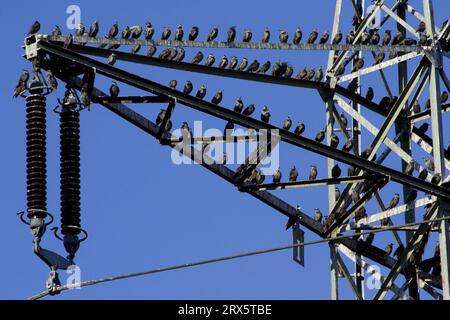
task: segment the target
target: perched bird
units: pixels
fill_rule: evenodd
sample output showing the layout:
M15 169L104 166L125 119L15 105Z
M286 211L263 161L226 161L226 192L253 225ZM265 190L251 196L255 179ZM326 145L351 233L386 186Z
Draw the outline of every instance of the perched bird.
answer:
M242 41L245 42L250 42L252 38L252 33L250 29L246 29L244 32L243 39Z
M317 134L315 138L315 141L320 143L324 140L325 136L325 129L321 129Z
M121 37L123 39L128 39L130 37L131 33L130 27L128 26L127 26L122 30Z
M146 55L149 57L153 57L157 50L156 46L152 44L152 45L149 46L148 50Z
M178 62L182 62L183 61L185 56L185 52L184 48L180 48L178 52L173 60Z
M270 30L267 28L266 28L263 33L261 42L264 43L268 43L270 40Z
M29 78L29 71L25 69L24 69L19 79L19 83L21 82L25 83L28 82Z
M326 44L329 38L329 34L326 30L321 36L321 38L319 40L319 44Z
M384 97L380 100L379 105L383 110L388 110L389 106L391 102L391 98L387 96Z
M407 37L403 39L400 43L400 45L416 45L417 43L418 42L414 39Z
M234 112L241 113L243 109L243 104L242 97L238 97L235 102L234 108Z
M192 131L187 122L183 122L181 128L182 137L187 139L191 139L192 135Z
M279 168L274 172L273 177L273 183L279 183L281 180L282 174L280 168Z
M425 180L426 179L428 175L428 171L424 168L419 172L418 179L423 180Z
M360 199L360 193L355 190L354 190L351 195L351 196L353 203L357 203Z
M428 157L424 157L425 164L429 170L434 171L435 171L435 165L433 161L429 158Z
M107 38L111 39L116 37L118 35L119 29L117 22L115 22L110 28L108 33Z
M198 51L198 52L194 57L191 62L191 64L198 64L202 61L203 57L204 57L202 52L200 51Z
M167 26L163 28L163 31L161 36L161 40L168 40L171 34L171 29Z
M385 247L385 254L386 258L388 255L389 257L393 249L393 245L394 244L390 243Z
M336 202L341 196L341 193L339 188L337 187L335 187L335 198Z
M272 68L272 76L281 76L285 73L287 66L287 64L283 62L282 64L280 61L276 61Z
M418 194L417 191L418 190L412 189L408 194L405 200L405 203L410 203L416 200Z
M191 29L191 30L188 36L189 41L195 41L199 33L199 28L197 26L193 26Z
M368 45L370 41L371 37L369 33L369 32L364 31L361 36L360 39L360 43L363 45Z
M247 58L244 57L237 67L237 70L240 71L244 71L248 64L248 62Z
M385 52L381 52L377 54L374 60L373 66L374 65L378 64L384 61L385 57Z
M202 99L205 97L206 93L207 89L206 91L206 86L204 85L202 85L198 90L196 94L196 97Z
M412 107L412 111L416 114L421 112L421 107L418 101L416 100L415 100Z
M415 162L414 160L410 160L404 170L404 174L408 175L412 175L412 174L414 171L415 166Z
M332 169L332 177L336 179L339 178L342 172L338 164L336 164Z
M315 211L314 216L314 220L319 223L323 222L322 221L323 215L321 211L319 210L321 209L316 208Z
M339 30L335 35L332 40L332 44L340 44L341 40L342 42L343 35L341 31Z
M440 101L441 99L441 103L443 103L447 102L449 95L447 91L445 91L441 94Z
M243 115L250 116L255 110L254 104L251 104L245 108L242 113Z
M137 54L141 48L141 46L142 45L136 44L132 46L130 53L133 54Z
M373 243L374 238L375 234L374 233L370 233L370 235L369 233L365 240L365 243L369 244L369 245Z
M181 41L183 40L184 32L181 24L179 25L178 25L174 35L174 40L177 41Z
M47 81L52 89L55 90L57 89L58 85L57 81L53 74L51 70L48 70L46 75Z
M298 176L298 172L295 166L294 165L290 171L289 176L289 182L293 182L297 181Z
M354 78L349 84L347 88L349 91L355 93L358 88L358 78Z
M266 123L268 123L269 122L271 114L270 113L269 108L265 105L262 110L261 113L260 120Z
M352 140L348 140L344 145L342 149L343 151L348 152L352 150L353 148L353 142Z
M387 44L388 46L391 40L391 30L386 30L382 38L382 44L386 46Z
M120 92L120 91L119 87L118 87L116 82L112 82L112 83L109 90L111 98L112 97L118 97L118 96Z
M221 90L217 92L216 93L213 97L211 101L214 104L218 104L222 101L223 95L223 90Z
M294 71L293 66L291 64L287 64L286 71L284 73L284 77L289 78L291 78Z
M338 146L340 141L339 142L339 137L333 133L331 136L330 143L330 147L334 148L335 150Z
M236 26L232 26L228 29L227 34L227 42L230 43L234 42L235 41L236 33Z
M177 85L177 80L173 79L175 80L171 80L169 83L169 87L172 89L175 89Z
M356 223L360 221L362 219L367 218L367 213L365 208L364 206L360 208L355 212L355 221Z
M377 30L374 30L371 36L370 43L373 45L378 45L380 41L380 36Z
M114 53L112 53L108 58L107 64L111 66L113 66L115 63L117 59L117 55Z
M40 31L41 26L39 21L35 21L31 26L29 30L27 35L30 35L35 34Z
M160 109L160 111L157 116L155 123L159 126L163 121L166 115L166 110L164 109Z
M398 205L400 199L400 195L397 193L396 192L394 196L391 200L388 206L388 209L392 209Z
M421 21L418 26L416 30L416 32L420 33L425 32L426 28L426 23L423 21Z
M88 33L89 37L96 37L98 33L99 29L99 27L98 20L95 20L93 24L91 26Z
M336 70L334 72L335 76L339 76L343 74L345 71L345 66L344 64L340 64Z
M25 91L27 86L26 82L19 81L15 88L13 93L13 97L16 98L24 91Z
M142 34L143 30L141 26L134 26L130 27L130 35L132 39L138 39Z
M295 30L294 36L293 43L296 45L300 44L302 37L302 32L300 28L301 27L297 27L296 32Z
M192 82L188 80L187 80L184 86L183 91L186 94L190 94L192 92L193 88Z
M167 59L169 58L171 54L171 50L168 48L164 49L158 56L159 59Z
M428 44L430 36L428 34L424 33L425 34L421 34L419 40L419 45L420 45L424 46Z
M353 30L351 30L346 36L346 44L353 44L353 43L355 39L355 34Z
M144 38L147 40L151 40L154 34L154 29L151 23L149 22L147 22L146 25L146 27L144 31Z
M295 134L300 135L305 131L305 127L304 123L303 123L299 121L297 124L297 125L294 131Z
M344 113L345 112L342 112L339 117L339 119L341 123L344 128L347 128L348 124L348 121Z
M286 30L280 30L279 37L280 44L281 43L287 43L288 41L289 36Z
M314 80L314 81L319 82L321 82L323 78L323 69L320 67L319 67L315 75Z
M306 79L310 81L314 78L315 74L315 70L316 69L312 68L307 72Z
M205 66L212 66L214 64L215 60L215 59L214 55L210 53L207 57L205 61Z
M54 37L63 35L62 34L62 32L59 26L57 25L55 25L54 30L53 28L52 35Z
M305 66L304 68L300 70L298 74L296 75L296 79L302 80L306 78L307 74L307 71Z
M318 33L316 29L314 29L310 34L307 40L307 44L313 44L316 40L318 36Z
M355 72L361 69L364 65L364 59L362 58L356 58L353 64L353 66L351 72Z
M177 55L178 55L178 51L177 48L173 47L169 49L169 51L170 53L168 58L166 59L170 60L174 60Z
M229 67L229 70L235 70L238 64L238 58L235 56L234 55L231 59Z
M207 41L210 42L214 40L218 35L218 27L214 26L210 32L209 33L207 37Z
M441 182L442 178L442 175L439 173L438 173L434 175L431 180L431 183L437 185Z
M314 165L312 165L310 169L309 178L310 181L316 180L318 172L317 169L318 168Z
M69 34L66 38L63 45L63 48L66 49L71 45L72 45L73 41L73 37L72 34Z
M89 107L90 103L90 96L87 87L83 87L82 86L81 91L80 99L82 103L85 107Z
M283 129L288 131L291 127L292 125L292 121L290 117L288 116L283 122Z
M250 73L256 72L258 71L260 64L255 58L254 61L248 66L247 71L248 72L252 72Z
M390 44L395 45L401 44L400 43L404 38L404 34L403 36L402 32L398 31L397 32L393 39L392 38L392 43Z
M228 63L228 59L225 54L224 56L223 54L223 56L219 64L219 68L221 69L225 69L227 67Z

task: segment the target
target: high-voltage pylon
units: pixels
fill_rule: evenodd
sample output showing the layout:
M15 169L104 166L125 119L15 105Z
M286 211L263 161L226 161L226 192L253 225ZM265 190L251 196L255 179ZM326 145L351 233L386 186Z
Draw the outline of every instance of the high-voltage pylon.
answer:
M381 0L374 0L370 11L364 12L364 0L355 0L344 2L354 9L353 29L345 44L338 41L343 0L336 0L332 33L322 37L320 43L313 41L288 43L280 38L280 43L271 42L266 33L262 42L252 42L252 35L246 32L241 43L231 29L226 42L216 40L217 32L211 31L207 41L198 41L195 33L183 41L183 34L176 32L174 40L170 40L170 33L166 29L161 40L153 39L153 27L145 29L145 39L140 39L142 28L131 28L119 38L117 26L113 27L107 37L97 37L98 30L67 36L58 33L32 35L25 40L26 57L65 82L69 88L59 110L61 119L61 207L63 240L71 263L80 243L78 236L83 231L80 224L79 111L93 103L100 104L159 140L161 144L172 147L219 176L288 217L288 225L293 227L295 241L302 241L304 228L323 238L331 238L363 230L377 230L393 225L393 218L403 214L407 224L419 220L416 212L421 206L426 208L423 221L449 217L450 189L450 150L444 150L442 114L450 109L441 90L441 81L449 92L450 84L443 67L443 58L450 58L450 21L439 28L435 25L431 0L424 0L422 13L404 0L393 1L391 8ZM373 237L340 238L330 242L331 272L331 297L338 300L339 277L346 278L357 299L366 299L363 282L367 273L381 281L373 299L384 299L390 290L392 299L420 299L420 293L425 292L435 299L450 299L449 270L449 220L442 219L437 223L422 223L416 229L390 228L397 251L392 256L393 244L381 249L372 244ZM226 108L217 103L205 101L201 92L191 96L192 84L179 91L175 85L166 86L115 66L116 60L212 75L316 90L325 103L326 125L323 138L311 139L301 136L301 129L291 132L289 124L281 128L269 123L268 118L257 119L251 116L252 112ZM212 161L205 152L205 144L227 142L227 136L210 138L189 136L189 148L179 148L179 144L187 142L171 134L171 118L177 103L234 125L254 130L261 135L276 129L278 139L269 139L265 152L258 148L237 170L231 170L225 161ZM248 66L245 60L231 68L223 61L216 67L212 58L201 64L204 55L197 55L190 63L182 61L190 48L203 48L277 50L309 50L317 53L328 52L328 62L325 77L308 74L291 77L288 64L274 64L271 74L267 74L271 64ZM277 143L286 143L328 158L328 178L297 181L297 176L288 182L265 183L258 166ZM30 162L38 160L39 166L29 165L28 217L41 222L46 217L45 186L45 99L30 87L27 105L33 124L29 125L31 146ZM269 191L291 188L301 188L328 185L329 213L323 222L321 213L307 214L275 196ZM94 86L97 74L146 92L152 95L120 96L118 86L111 86L109 95ZM379 103L373 102L373 93L362 94L360 89L365 75L378 73L387 94ZM129 108L124 103L168 103L167 107L155 123ZM401 184L404 204L399 204L400 195L393 198L389 206L385 205L380 194L392 181ZM378 45L377 32L389 21L394 21L398 32L393 39ZM384 69L397 66L398 97L393 94L392 81L387 80ZM432 257L424 257L432 232L439 234L438 248ZM365 108L383 117L383 124L378 128L362 112ZM391 152L400 158L399 169L390 168L382 163ZM430 155L423 166L414 154L412 143ZM363 149L362 128L374 136L369 145ZM380 212L366 212L365 203L375 200ZM419 110L417 100L428 92L427 108ZM348 177L342 177L336 162L350 166ZM380 11L386 14L376 27L368 28ZM250 141L255 137L249 136L233 136L233 142ZM373 265L383 266L389 270L388 275L382 275ZM345 141L344 150L337 149L339 133ZM407 14L413 15L417 29L407 22ZM363 57L367 61L371 56L375 63L365 68ZM342 184L347 185L336 197L336 186ZM119 50L124 45L133 46L130 53ZM431 120L431 129L416 123ZM303 264L302 254L297 251L294 259ZM166 47L157 58L153 57L158 47ZM150 48L146 55L138 54L142 46ZM406 279L401 285L395 283L400 274ZM391 128L395 128L396 137L388 137ZM406 234L406 243L399 236L400 230ZM107 64L93 58L108 58ZM417 200L417 192L423 192L425 196ZM408 78L408 67L414 68ZM41 238L45 228L36 234ZM349 271L349 260L355 273ZM338 107L346 117L339 116ZM352 120L348 129L347 116Z

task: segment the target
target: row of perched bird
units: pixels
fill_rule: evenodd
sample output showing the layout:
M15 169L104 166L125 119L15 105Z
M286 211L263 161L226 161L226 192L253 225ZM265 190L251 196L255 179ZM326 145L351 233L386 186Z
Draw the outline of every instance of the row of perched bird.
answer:
M401 32L397 32L393 38L390 30L386 30L381 38L378 29L370 29L362 34L355 43L355 33L352 29L346 36L345 42L348 44L368 44L377 45L381 42L382 45L412 45L418 43L413 39L405 37ZM182 40L194 41L198 38L200 31L199 27L193 26L185 39L185 32L181 23L173 32L168 26L164 27L160 39L163 40L170 40L172 35L172 39L176 41L184 41ZM125 26L121 32L120 37L126 39L130 38L137 39L144 35L145 40L152 40L155 34L155 30L151 22L146 22L145 27L137 26ZM99 24L97 19L88 30L82 22L76 28L75 35L82 36L97 37L99 30ZM320 35L315 27L304 42L308 44L313 44L317 41L320 44L326 44L330 39L330 35L327 30ZM235 42L237 34L236 26L231 26L226 33L226 42L231 43ZM297 45L301 43L303 36L303 32L301 28L297 27L292 37L292 44ZM110 28L105 38L116 38L119 34L119 27L116 21ZM219 35L219 28L215 26L208 32L206 40L208 42L215 41ZM420 38L420 44L427 44L429 36L425 33L426 27L424 22L420 22L417 31L424 35L424 39ZM289 43L289 34L287 30L281 29L278 34L278 41L285 44ZM250 29L244 29L241 42L250 42L254 36ZM268 27L263 31L260 42L265 43L269 43L271 38L271 32ZM329 43L334 44L340 44L344 37L341 31L338 31ZM29 30L29 34L37 33L40 29L40 23L36 20ZM57 36L61 35L61 28L56 25L51 35Z
M30 76L29 71L25 69L24 69L13 92L13 97L15 98L22 94L27 88L28 90L28 83ZM58 83L51 70L47 70L46 77L48 85L54 90L56 90L58 86Z

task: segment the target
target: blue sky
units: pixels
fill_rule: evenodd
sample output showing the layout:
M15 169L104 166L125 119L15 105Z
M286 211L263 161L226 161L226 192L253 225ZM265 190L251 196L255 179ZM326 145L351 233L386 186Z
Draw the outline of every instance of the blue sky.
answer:
M284 230L286 218L197 165L175 166L170 159L171 149L161 146L152 138L100 106L93 106L92 110L81 114L82 192L82 225L91 235L76 254L83 280L116 275L288 244L291 240L291 232ZM97 18L100 23L100 35L105 34L116 19L121 28L126 25L143 25L148 21L152 22L159 37L164 26L170 26L173 31L180 22L187 33L192 25L200 26L200 38L205 38L211 27L216 25L220 28L219 38L223 39L229 26L237 25L239 39L245 27L250 28L257 40L266 26L272 30L272 37L277 39L280 28L288 30L291 36L297 26L303 28L305 38L313 28L331 31L335 1L323 0L308 3L295 1L259 2L228 1L224 4L213 6L210 1L149 1L115 2L107 7L104 2L76 1L5 2L0 12L4 44L2 55L3 66L0 81L0 141L3 150L0 171L1 204L4 227L0 235L3 258L0 275L1 282L0 299L21 299L44 289L48 269L31 252L32 238L27 228L18 221L15 212L25 209L25 111L23 99L11 99L12 91L22 70L30 65L21 57L23 37L31 24L36 19L42 23L41 33L50 33L55 24L61 25L64 33L72 32L65 28L67 6L75 4L81 8L82 21L88 26ZM328 245L323 244L306 248L306 268L302 268L291 260L291 250L99 285L65 293L56 298L77 299L330 299L329 254ZM264 104L270 106L273 123L280 124L287 115L307 123L306 136L313 137L325 124L324 104L316 92L305 89L292 88L121 63L116 65L164 84L176 78L180 87L188 79L193 82L195 91L203 83L207 85L209 100L217 90L224 89L223 106L232 106L237 97L242 96L245 104L255 103L258 114ZM51 110L64 92L62 84L57 92L48 97L48 210L59 217L59 181L58 118ZM296 73L303 67L326 66L327 52L290 52L211 49L217 60L224 54L273 62L279 59L292 63ZM327 161L313 154L283 144L280 151L281 167L286 178L292 165L296 165L302 178L306 178L310 165L316 163L323 178ZM286 190L275 194L293 205L300 204L305 212L313 213L315 207L327 212L326 188ZM223 128L225 124L178 105L173 120L175 128L185 121L203 120L203 128ZM363 92L370 86L375 88L377 102L385 95L378 74L373 74L364 79ZM436 1L436 22L440 26L450 8L447 1ZM63 253L63 246L48 231L42 243L44 247ZM161 105L133 105L135 110L154 119ZM350 29L351 7L348 3L344 10L343 33ZM381 195L387 203L399 186L391 183ZM341 297L351 299L352 295L346 281L341 279ZM380 235L374 243L383 248L392 239ZM386 72L396 93L395 67ZM392 154L386 161L387 165L398 168L400 161ZM97 86L104 90L109 89L110 81L99 78ZM379 126L382 119L364 110L366 116ZM121 85L123 94L141 94L137 90ZM367 206L369 213L376 213L379 209L372 203ZM198 50L187 48L187 57L191 58ZM409 1L420 11L422 1ZM372 139L365 131L364 146ZM449 115L444 115L444 125L450 125ZM315 235L307 232L306 240L316 239ZM388 23L387 28L394 29L394 23ZM450 134L445 132L447 142Z

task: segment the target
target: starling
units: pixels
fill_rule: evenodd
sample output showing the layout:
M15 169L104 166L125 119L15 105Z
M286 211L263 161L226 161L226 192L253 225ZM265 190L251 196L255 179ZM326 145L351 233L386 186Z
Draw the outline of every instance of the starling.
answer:
M394 196L391 200L388 206L388 209L392 209L398 205L400 198L399 194L397 193L396 192Z
M374 31L371 36L370 43L373 45L378 45L380 41L380 36L377 30L374 30Z
M238 62L238 58L235 56L234 55L231 59L229 67L230 70L235 70L237 66Z
M236 26L232 26L232 28L231 26L227 32L227 42L230 43L234 42L236 34Z
M419 172L418 179L423 180L425 180L426 179L428 175L428 171L424 168Z
M174 60L178 54L178 52L177 48L170 48L169 51L170 53L168 58L166 59L170 60Z
M320 39L319 40L319 44L326 44L329 38L329 34L326 30L322 35Z
M392 38L392 43L390 44L395 45L401 44L400 43L404 38L404 34L403 36L402 32L398 31L397 32L393 39Z
M315 141L320 143L324 140L325 136L325 129L321 129L317 134L315 138Z
M416 30L416 32L420 33L425 32L426 28L426 25L424 21L421 21L418 26Z
M374 60L373 66L374 65L376 65L384 61L385 57L385 52L381 52L377 54Z
M223 90L221 90L217 92L213 97L211 101L214 104L218 104L222 101L223 95Z
M307 40L307 44L313 44L316 40L318 36L318 33L316 29L314 29L310 34Z
M191 30L188 36L188 40L191 41L195 41L199 33L199 28L197 26L193 26L191 29Z
M301 27L297 27L296 32L295 30L294 36L293 43L296 45L300 44L302 37L302 32L300 28Z
M341 193L338 187L335 187L335 198L336 202L341 196Z
M53 38L54 37L61 36L62 34L62 32L59 26L57 25L55 25L54 29L53 29L51 34Z
M410 203L416 200L418 194L416 190L414 189L412 189L408 194L405 200L405 203Z
M421 108L419 103L416 99L416 102L415 100L412 107L412 111L415 113L413 114L416 114L421 112Z
M314 80L317 82L321 82L323 78L323 71L321 67L319 67L315 75Z
M200 51L198 51L198 52L194 57L191 62L193 64L198 64L202 61L203 57L203 53Z
M196 97L202 99L205 97L206 93L206 89L205 85L202 85L199 89L196 94Z
M48 70L46 75L48 83L49 83L50 87L54 90L56 90L58 86L57 80L56 79L53 74L51 70Z
M253 113L255 109L254 104L251 104L245 108L242 113L244 115L249 116Z
M307 72L306 79L311 81L314 78L315 74L315 70L316 69L312 68Z
M163 121L166 115L166 110L164 109L160 109L160 112L158 114L155 122L158 127Z
M305 78L307 74L307 71L305 66L304 68L300 70L298 74L296 75L296 79L301 80L305 79Z
M374 233L370 233L370 235L369 233L365 240L365 243L369 244L370 246L373 242L375 234Z
M73 37L72 34L69 34L66 38L63 45L63 48L66 49L71 45L72 45L73 41Z
M182 62L185 56L185 52L184 48L180 48L177 54L173 60L178 62Z
M242 41L245 42L250 42L252 38L252 33L250 29L246 29L244 32L243 39Z
M333 133L331 136L330 143L330 147L336 149L338 146L340 141L338 136Z
M127 26L122 30L121 37L123 39L127 39L129 38L131 34L131 30L130 30L129 26Z
M240 71L244 71L248 64L248 62L247 58L244 57L242 61L241 61L237 67L237 70Z
M332 44L340 44L341 40L342 42L343 35L341 31L338 31L335 35L332 40Z
M226 56L227 55L223 55L223 56L219 64L219 68L221 69L225 69L226 68L228 64L228 60Z
M242 97L238 97L235 102L234 108L234 112L241 113L243 109L243 102Z
M297 124L297 125L294 131L295 134L300 135L305 131L305 127L304 123L303 123L299 121Z
M270 30L267 28L266 28L263 33L261 42L264 43L268 43L270 40Z
M449 95L447 91L445 91L441 94L440 101L441 99L441 103L443 103L447 102Z
M19 85L21 82L26 83L27 83L29 79L29 71L25 69L24 69L19 79Z
M213 27L212 29L209 33L207 37L207 41L210 42L214 40L218 35L218 27L214 26L216 27Z
M158 56L158 59L168 59L170 56L171 52L169 48L164 49Z
M431 183L437 185L441 182L442 177L440 173L438 173L434 175L431 180Z
M387 245L385 249L385 255L386 257L390 256L391 253L393 249L393 244L391 243Z
M314 217L315 222L322 223L323 214L322 213L320 210L321 209L316 208L315 210Z
M410 160L408 164L407 165L404 170L404 174L408 175L412 175L413 171L414 173L415 166L415 162L414 160Z
M181 131L183 139L185 138L187 139L191 139L192 135L192 131L189 126L187 122L183 122L182 126L181 127Z
M111 66L113 66L115 63L117 59L117 55L114 53L112 53L108 58L107 64Z
M184 86L183 91L186 94L190 94L192 92L193 88L192 82L188 80L187 80Z
M343 74L345 71L345 66L344 64L340 64L337 69L336 69L334 73L335 73L335 76L339 76Z
M348 140L345 144L342 149L343 151L348 152L352 150L353 148L353 142L352 140Z
M177 41L181 41L183 40L184 32L181 24L179 25L178 25L174 35L174 40Z
M289 176L289 182L296 182L298 177L298 172L295 166L294 165L290 171Z
M289 36L286 30L280 30L279 37L280 44L281 43L287 43L288 41Z
M403 39L400 43L400 45L416 45L417 43L418 42L414 39L407 37Z
M386 46L387 44L388 46L391 40L391 30L386 30L382 38L382 44Z
M289 116L284 120L283 125L283 129L289 131L292 125L292 121L290 117Z
M274 172L273 177L273 183L279 183L281 180L282 174L280 168L279 168Z
M39 21L35 21L31 26L29 30L27 35L37 34L35 33L39 32L41 26Z
M210 53L207 57L205 61L205 66L212 66L214 64L215 60L215 59L214 55Z
M177 85L177 80L173 79L175 80L171 80L169 83L169 87L172 89L175 89Z
M110 28L108 33L107 38L111 39L116 37L118 35L119 29L117 22L115 22Z
M424 46L428 44L429 39L429 35L424 33L425 34L421 34L419 40L419 45L420 45Z
M171 31L169 27L164 27L163 30L161 38L161 40L168 40L171 34Z
M353 64L353 66L351 72L355 72L359 70L364 66L364 62L363 58L356 58Z
M138 39L142 34L143 30L141 26L134 26L130 27L130 35L132 39Z
M312 165L310 169L309 178L310 181L316 180L318 172L317 171L317 167L314 165Z
M99 27L98 20L95 20L93 24L92 24L88 33L89 37L96 37L98 33L99 29Z
M353 43L355 39L355 34L353 30L351 30L346 36L346 44L353 44Z
M271 115L268 107L266 106L264 106L262 110L260 120L266 123L268 123L270 119L270 117Z
M355 213L355 221L356 223L360 221L362 219L367 218L367 213L365 207L362 207L358 209Z
M268 61L262 65L257 72L260 73L264 74L265 73L270 69L271 65L270 61Z
M371 37L369 33L370 32L363 32L360 38L360 41L362 45L368 45L371 39Z
M152 46L149 46L148 50L146 55L148 56L146 57L153 57L156 52L157 49L155 45L150 45Z
M342 172L338 164L336 164L332 169L332 176L335 180L336 179L340 177Z
M119 95L120 91L119 87L118 87L116 82L112 82L112 83L109 90L110 92L110 96L113 97L117 97Z
M25 91L27 86L26 82L19 81L15 88L13 93L13 97L16 98L24 91Z
M342 112L339 117L339 119L344 129L347 128L348 124L348 121L344 113Z
M154 34L154 29L151 23L149 22L147 22L146 25L146 27L144 31L144 38L147 40L151 40Z
M259 69L260 64L255 58L254 60L249 66L248 65L247 72L254 73L252 72L257 72L258 68Z
M434 163L430 158L426 157L424 157L425 164L430 171L435 171L435 167Z
M131 50L131 54L137 54L141 48L141 45L137 44L136 44L132 46Z
M289 78L291 78L294 70L292 65L290 64L288 64L286 68L286 70L284 74L284 77Z
M358 78L354 78L349 84L347 88L350 92L355 93L358 88Z

